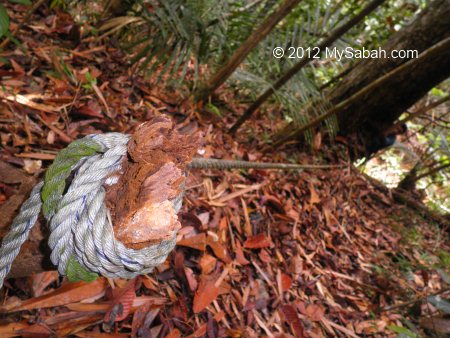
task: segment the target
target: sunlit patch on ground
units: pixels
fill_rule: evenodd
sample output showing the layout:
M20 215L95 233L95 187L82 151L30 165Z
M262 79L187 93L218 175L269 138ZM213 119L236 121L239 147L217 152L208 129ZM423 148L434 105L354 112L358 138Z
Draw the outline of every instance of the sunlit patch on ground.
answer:
M396 188L401 181L405 176L414 166L417 161L417 156L403 145L394 145L388 149L380 152L366 163L361 165L362 171L372 177L385 184L389 188Z

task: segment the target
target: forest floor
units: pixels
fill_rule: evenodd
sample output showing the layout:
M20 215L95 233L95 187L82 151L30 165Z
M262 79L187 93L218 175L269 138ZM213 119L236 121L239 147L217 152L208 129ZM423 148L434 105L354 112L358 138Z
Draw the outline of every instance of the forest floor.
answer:
M358 171L350 167L343 169L293 172L258 170L196 170L189 174L177 247L165 263L150 274L130 281L99 278L91 283L70 283L53 271L7 281L1 292L0 337L45 337L49 336L104 337L126 337L131 334L144 337L225 337L257 337L390 336L401 333L436 329L440 322L432 319L438 313L437 294L449 289L446 279L450 260L448 237L440 228L378 190ZM277 127L266 117L254 118L235 139L225 133L233 118L206 118L189 103L180 99L183 93L162 91L152 78L146 79L129 66L126 55L108 41L89 36L80 41L76 26L69 15L37 12L31 22L20 29L18 46L12 42L0 55L0 161L9 164L0 178L24 175L40 177L57 152L72 141L87 134L111 131L131 132L136 125L158 114L170 115L183 127L202 132L205 138L200 153L206 157L248 159L255 161L318 163L345 161L345 151L337 146L327 147L316 140L314 151L303 152L290 148L263 153L257 150L265 147L263 134ZM14 197L32 188L10 180L0 181L0 212L3 227L8 225L22 201ZM245 105L234 103L231 91L224 89L219 94L230 110L241 113Z

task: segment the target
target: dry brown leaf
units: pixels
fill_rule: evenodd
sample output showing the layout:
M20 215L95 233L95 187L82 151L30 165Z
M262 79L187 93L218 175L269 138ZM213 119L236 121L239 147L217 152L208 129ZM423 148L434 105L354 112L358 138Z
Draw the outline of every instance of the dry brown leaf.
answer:
M244 265L250 264L250 262L246 259L243 251L242 248L241 244L237 241L236 242L236 250L235 252L236 256L236 260L239 264Z
M291 288L292 284L292 278L286 274L285 273L281 273L281 288L283 292L287 291Z
M135 288L136 288L136 284L140 277L136 277L128 282L123 288L117 288L112 290L113 296L112 302L110 308L106 314L105 313L104 321L108 323L120 321L126 318L130 314L133 302L136 297ZM120 305L120 309L119 313L115 313L115 311Z
M197 338L202 337L206 334L207 330L207 323L201 325L193 334L187 337L188 338ZM213 317L216 322L218 322L220 321L225 317L225 313L222 311L220 311Z
M89 331L85 331L83 332L79 332L74 334L74 336L81 338L130 338L129 334L125 333L104 333Z
M206 254L202 256L199 262L199 264L202 270L202 274L206 274L205 275L209 274L214 271L217 261L214 257L208 254Z
M17 332L21 330L23 330L30 327L31 326L28 322L27 320L26 320L15 323L0 324L0 336L3 337L7 338L12 337L16 337L18 336Z
M298 315L295 309L292 305L284 305L280 307L281 312L283 315L286 322L290 325L292 332L295 336L296 337L306 337L305 329L303 324Z
M304 313L310 320L318 322L319 321L321 321L324 316L325 312L325 309L320 305L314 304L310 304L306 306L305 313Z
M28 158L40 160L54 160L56 156L57 155L45 153L32 153L24 152L22 153L16 154L15 156L22 158Z
M212 236L207 236L206 242L208 246L212 249L216 257L218 258L227 264L231 262L232 260L230 256L226 247L217 241L216 242Z
M152 310L155 311L155 317L158 312L159 312L159 308L151 301L149 301L137 308L134 314L131 327L132 327L132 337L136 337L138 331L144 324L147 316Z
M106 312L110 308L111 302L102 302L100 303L76 303L68 304L64 306L73 311L85 312L96 311L100 311ZM167 303L167 299L162 297L146 296L142 296L134 298L132 306L134 310L139 307L148 302L150 302L155 305L162 305Z
M206 247L206 237L205 233L202 233L197 235L186 238L184 238L176 243L178 244L176 245L189 247L201 251L205 251Z
M172 330L169 334L164 337L166 338L180 338L181 336L181 332L177 329L173 329L175 330Z
M46 272L39 273L34 275L30 277L31 284L33 295L34 297L38 297L41 296L45 288L55 281L57 281L59 277L59 273L56 271L44 271Z
M215 285L216 281L214 280L206 281L202 280L194 297L193 305L193 309L194 313L198 313L202 311L216 299L219 294L219 286Z
M205 309L205 308L215 300L220 293L221 289L221 285L224 279L229 273L229 269L227 266L217 280L208 279L204 278L201 279L200 284L194 297L193 305L193 309L194 313L198 313Z
M35 309L38 308L45 308L59 306L67 304L79 302L79 301L96 297L99 297L104 294L107 284L105 278L99 278L91 283L81 282L83 281L72 283L68 282L64 284L59 288L54 291L39 297L29 299L22 302L17 306L11 308L6 305L0 306L0 311L5 312L12 312Z
M244 248L255 249L259 249L269 247L271 247L273 244L271 240L266 234L262 233L249 237L244 243Z
M309 187L311 196L310 197L310 205L312 205L320 202L321 200L318 194L314 188L314 187L311 183Z
M23 329L17 330L17 334L21 336L23 338L44 338L51 337L53 333L51 329L48 327L42 324L35 324Z

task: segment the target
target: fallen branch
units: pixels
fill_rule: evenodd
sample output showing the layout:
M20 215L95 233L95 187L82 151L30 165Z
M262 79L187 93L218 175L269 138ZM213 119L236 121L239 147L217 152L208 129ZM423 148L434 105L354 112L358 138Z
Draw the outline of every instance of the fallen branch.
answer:
M389 311L400 308L409 306L414 304L420 301L422 301L431 296L434 296L450 291L450 288L445 288L443 289L438 291L430 294L422 295L413 299L412 300L397 304L385 307L380 309L379 312L384 312Z
M448 220L444 217L433 212L428 208L420 202L410 197L404 192L397 190L392 190L387 187L377 180L367 175L368 174L361 173L373 186L387 195L391 193L394 198L397 202L406 204L407 206L412 208L418 211L426 218L432 221L442 225L449 230L450 224ZM356 168L353 169L359 172Z

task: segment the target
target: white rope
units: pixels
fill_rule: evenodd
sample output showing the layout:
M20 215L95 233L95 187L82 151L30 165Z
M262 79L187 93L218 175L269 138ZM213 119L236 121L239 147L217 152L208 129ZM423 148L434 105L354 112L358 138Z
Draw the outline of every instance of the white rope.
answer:
M85 144L93 143L100 150L94 155L82 157L75 163L70 166L70 170L64 172L60 169L71 162L67 160L58 162L59 167L48 169L56 173L44 184L52 188L43 206L55 204L56 208L43 213L49 223L51 232L48 243L52 250L51 261L57 266L60 274L65 275L70 259L74 258L86 270L108 277L130 278L151 272L153 268L163 263L176 244L176 234L172 239L138 250L128 248L114 237L113 227L104 201L105 197L104 183L112 174L120 172L122 159L126 155L129 136L118 133L103 134L86 136L80 143ZM4 237L0 250L0 288L11 267L12 263L19 252L21 246L27 238L32 227L36 221L42 206L41 196L46 188L42 182L34 187L29 198L22 206L11 226L10 232ZM66 179L71 171L74 176L65 194L52 186ZM176 213L180 211L182 198L179 196L171 201Z

